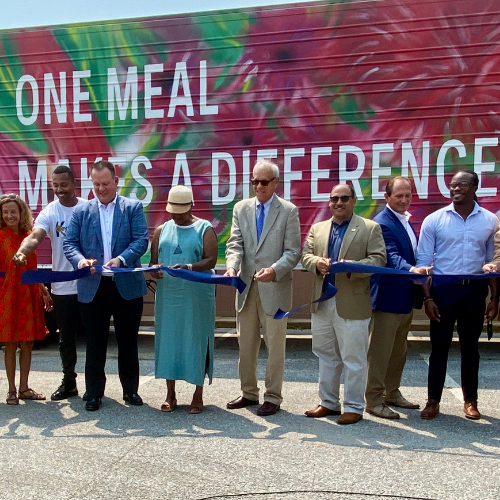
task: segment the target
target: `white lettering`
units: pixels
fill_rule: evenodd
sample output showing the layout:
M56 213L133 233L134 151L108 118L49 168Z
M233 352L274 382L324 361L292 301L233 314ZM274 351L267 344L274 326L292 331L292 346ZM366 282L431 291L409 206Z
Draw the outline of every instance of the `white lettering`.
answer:
M149 64L144 67L145 76L144 74L145 82L144 94L145 110L145 118L164 118L164 109L158 109L156 110L152 109L152 97L161 95L161 87L154 87L151 85L152 81L152 74L164 71L163 70L163 64Z
M128 68L123 97L122 100L120 86L118 79L116 68L108 68L108 81L107 85L108 103L108 120L114 121L115 117L115 99L117 106L120 120L125 120L130 103L131 105L131 119L138 119L138 82L137 67L133 66Z
M131 172L132 176L137 183L144 188L145 192L144 196L141 199L137 194L138 188L134 190L129 194L132 199L136 199L142 202L143 207L147 207L152 201L153 197L153 188L150 182L140 175L139 168L142 164L147 171L152 168L151 162L147 157L143 156L138 156L132 161L131 168Z
M498 145L498 136L493 138L478 138L475 140L474 155L474 171L478 174L479 180L479 186L476 192L477 197L490 196L497 196L497 187L482 187L482 172L494 172L495 168L495 162L483 162L482 160L484 147L492 147Z
M372 157L372 199L384 199L384 191L379 191L379 180L381 176L387 177L391 176L391 166L381 167L380 164L380 155L383 153L389 153L394 151L394 145L391 143L387 143L383 144L373 144L372 149L373 156Z
M92 121L92 117L91 113L80 113L80 103L83 102L89 101L90 94L86 91L82 92L81 89L81 79L89 79L91 75L91 70L86 70L82 71L73 71L73 104L74 122L88 122Z
M28 204L32 210L36 209L38 205L41 196L41 205L46 206L48 202L47 195L47 164L46 160L39 160L37 166L34 185L32 183L27 161L18 161L19 173L19 187L20 197L24 200L28 199Z
M302 180L302 171L292 172L291 166L292 162L292 158L304 157L305 153L305 148L296 148L294 149L284 149L284 176L283 174L284 182L284 199L289 200L291 199L291 180Z
M444 176L444 164L446 155L449 149L454 148L458 151L459 158L466 156L466 150L464 144L460 141L453 139L445 142L442 146L438 154L437 162L436 167L436 173L437 177L438 187L442 195L446 198L450 198L449 188L446 184Z
M410 167L417 194L420 199L428 199L429 174L430 152L430 141L423 141L422 152L422 165L421 174L420 176L416 158L412 146L411 142L403 143L402 146L402 159L401 168L403 177L409 177L409 167Z
M66 90L66 72L59 72L60 88L60 97L58 96L52 72L44 74L44 104L45 124L51 124L51 98L52 98L57 117L59 123L67 123Z
M229 153L222 152L212 153L212 201L213 205L222 205L230 203L234 200L236 192L236 167L234 159ZM229 173L228 193L224 196L219 196L219 161L225 161L228 167Z
M172 187L179 184L181 174L183 175L184 185L191 188L191 184L189 166L187 160L186 153L177 153L175 161L173 178L172 183Z
M311 149L311 201L314 202L329 201L330 192L326 193L318 193L318 181L321 179L328 179L330 174L329 170L320 170L319 165L319 156L331 156L332 152L332 147L320 147L314 148Z
M346 183L351 180L357 198L361 200L364 199L359 181L359 179L363 173L365 162L365 156L363 152L359 147L349 145L341 146L339 148L339 183ZM348 170L347 167L347 154L351 154L355 156L357 160L357 164L356 168Z
M187 116L194 116L194 111L191 96L186 64L185 62L177 62L175 68L174 79L171 94L170 103L168 113L168 117L173 117L177 106L186 106L186 112ZM182 83L182 85L184 96L178 96L179 88Z
M38 85L35 78L30 75L23 75L18 81L16 89L16 106L17 116L21 124L28 126L34 124L37 118L39 111L39 102ZM32 108L30 116L24 116L23 111L23 89L26 82L31 86L32 98L32 102L31 106Z
M250 150L246 150L242 152L243 162L243 166L242 164L243 170L242 191L243 199L248 199L250 196Z
M200 63L200 115L218 115L218 105L207 105L207 63L205 60L201 60Z

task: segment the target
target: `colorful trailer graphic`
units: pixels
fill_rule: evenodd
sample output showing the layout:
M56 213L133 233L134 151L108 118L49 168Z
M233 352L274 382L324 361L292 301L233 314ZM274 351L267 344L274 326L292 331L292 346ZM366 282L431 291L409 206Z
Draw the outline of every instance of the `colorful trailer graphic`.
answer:
M165 206L169 188L179 183L191 186L195 194L195 213L212 221L219 238L219 257L222 264L234 203L253 194L249 181L253 164L259 158L275 158L281 169L280 195L299 206L303 239L312 223L329 217L328 196L334 182L352 182L358 196L357 213L372 218L384 205L383 194L388 177L403 174L414 182L413 220L418 225L427 214L450 202L447 186L453 171L471 167L479 176L478 202L495 213L500 205L498 168L500 117L500 5L495 0L420 0L346 1L342 0L215 12L43 28L0 31L0 191L20 193L36 213L54 197L50 187L50 172L59 164L70 164L79 179L79 196L92 197L87 167L98 159L108 159L120 167L121 194L142 200L151 231L166 219ZM41 261L50 262L49 251L41 252Z

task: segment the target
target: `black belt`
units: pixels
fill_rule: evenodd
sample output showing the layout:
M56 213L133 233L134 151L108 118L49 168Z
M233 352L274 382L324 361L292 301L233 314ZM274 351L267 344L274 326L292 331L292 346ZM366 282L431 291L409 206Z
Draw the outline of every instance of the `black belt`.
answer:
M105 275L101 275L101 279L103 279L115 281L115 276L114 274L111 276Z

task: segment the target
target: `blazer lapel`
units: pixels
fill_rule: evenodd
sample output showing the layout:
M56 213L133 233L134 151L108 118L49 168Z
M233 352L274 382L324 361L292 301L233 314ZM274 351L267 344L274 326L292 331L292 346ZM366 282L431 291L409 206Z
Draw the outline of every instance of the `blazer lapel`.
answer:
M402 237L406 239L408 246L412 249L412 245L411 240L406 230L399 219L391 210L387 209L387 215L395 225L395 226L403 236Z
M111 246L112 256L113 254L113 250L115 246L120 229L122 222L124 214L124 201L122 197L118 196L116 200L115 207L113 215L113 219L112 236Z
M246 206L244 211L244 215L246 219L246 223L248 224L249 228L249 232L253 240L255 247L257 246L257 241L256 218L256 212L255 201L252 197ZM247 230L242 224L240 229L244 235Z
M258 250L274 223L279 213L279 208L280 210L281 205L275 196L269 208L269 211L267 215L261 236L257 246L257 250ZM254 223L255 231L256 233L256 229L255 216L254 218ZM255 210L255 204L254 206L254 212Z
M320 250L322 254L321 256L328 259L329 245L330 234L332 229L333 217L324 224L322 228L315 237L315 243L314 247L318 249L318 254Z
M96 237L101 248L103 248L103 244L101 230L100 218L99 207L98 202L96 198L95 198L89 202L89 206L90 220L92 224L92 229L95 233Z
M339 261L344 258L348 250L351 243L352 243L358 232L359 226L359 221L356 215L354 213L348 226L344 237L342 243L339 254Z

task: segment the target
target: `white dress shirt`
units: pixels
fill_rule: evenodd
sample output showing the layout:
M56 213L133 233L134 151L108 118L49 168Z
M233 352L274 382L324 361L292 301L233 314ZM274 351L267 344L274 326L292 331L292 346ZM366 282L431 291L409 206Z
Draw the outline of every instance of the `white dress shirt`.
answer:
M417 239L413 229L409 223L409 218L410 220L411 214L406 210L405 214L401 214L395 211L387 204L387 208L393 212L401 223L405 229L410 239L415 256L417 252Z

